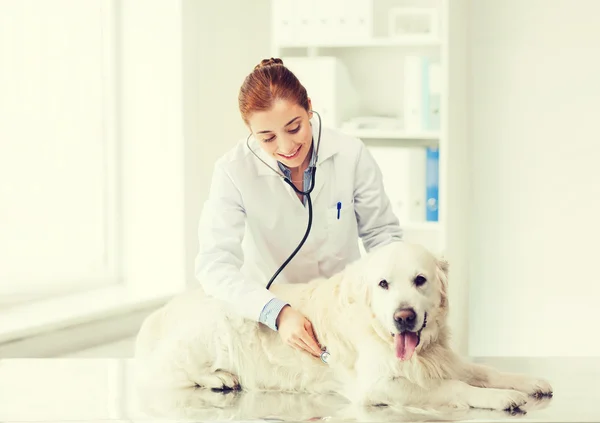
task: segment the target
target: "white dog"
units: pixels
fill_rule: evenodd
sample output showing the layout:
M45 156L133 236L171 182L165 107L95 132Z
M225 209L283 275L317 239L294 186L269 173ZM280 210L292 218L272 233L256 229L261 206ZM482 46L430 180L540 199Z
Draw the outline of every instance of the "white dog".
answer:
M280 391L341 394L354 403L364 405L447 406L459 408L515 409L525 404L530 396L550 396L553 390L548 382L523 375L501 373L493 369L462 360L449 348L446 322L448 307L446 295L448 264L418 245L400 242L380 248L348 266L344 271L328 279L318 279L305 284L274 284L271 289L281 299L288 302L311 321L318 341L331 353L327 364L305 352L298 351L283 343L278 334L260 324L241 318L225 303L204 295L200 289L182 294L148 317L143 324L136 342L136 361L143 386L168 387L197 386L212 389L276 390Z

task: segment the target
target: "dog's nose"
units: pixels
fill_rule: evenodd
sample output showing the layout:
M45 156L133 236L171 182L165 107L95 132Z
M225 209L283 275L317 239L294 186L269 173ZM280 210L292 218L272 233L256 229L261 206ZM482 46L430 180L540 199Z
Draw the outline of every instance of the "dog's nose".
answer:
M404 308L398 310L394 313L395 327L400 331L408 331L414 329L416 317L416 314L413 308Z

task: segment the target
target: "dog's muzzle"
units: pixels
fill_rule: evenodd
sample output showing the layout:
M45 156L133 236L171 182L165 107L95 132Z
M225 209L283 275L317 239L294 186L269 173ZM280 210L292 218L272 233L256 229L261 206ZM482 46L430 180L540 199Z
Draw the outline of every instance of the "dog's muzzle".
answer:
M416 314L412 308L398 310L394 315L395 325L398 330L398 334L391 333L395 345L396 355L401 361L409 360L413 355L421 340L421 334L427 323L427 313L424 314L423 323L419 329L415 331L415 323L417 319Z
M396 329L400 332L413 331L415 327L417 315L413 308L403 308L397 310L394 314L394 321Z

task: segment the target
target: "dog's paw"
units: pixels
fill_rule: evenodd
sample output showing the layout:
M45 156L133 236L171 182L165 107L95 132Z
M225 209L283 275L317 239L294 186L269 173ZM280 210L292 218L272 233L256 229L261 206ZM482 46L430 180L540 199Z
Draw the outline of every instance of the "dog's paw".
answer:
M241 389L239 382L236 376L228 372L220 371L216 371L216 372L203 376L196 381L196 384L200 387L206 388L215 391L226 391L237 390Z
M240 385L238 379L236 376L228 372L218 371L213 374L222 382L221 387L214 387L218 390L228 391L229 390L240 390Z
M528 400L528 394L514 390L487 388L489 389L481 388L477 392L468 402L471 407L476 408L513 411L526 404Z
M552 387L548 381L541 379L529 378L525 378L522 385L522 389L518 389L536 398L551 397L553 396L553 391Z
M527 403L523 408L524 410L529 411L535 411L542 410L548 407L552 402L552 396L543 396L541 397L530 397Z
M511 388L525 393L536 398L552 397L553 393L552 386L546 380L534 378L523 375L513 375L509 384L506 384Z

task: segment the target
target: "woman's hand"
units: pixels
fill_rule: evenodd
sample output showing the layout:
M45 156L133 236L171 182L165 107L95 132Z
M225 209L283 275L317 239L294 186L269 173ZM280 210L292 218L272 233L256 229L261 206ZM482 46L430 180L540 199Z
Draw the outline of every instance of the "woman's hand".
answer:
M287 344L299 350L303 350L317 357L321 355L321 350L314 334L311 323L304 315L287 305L281 310L277 320L277 325L279 334L282 340Z

